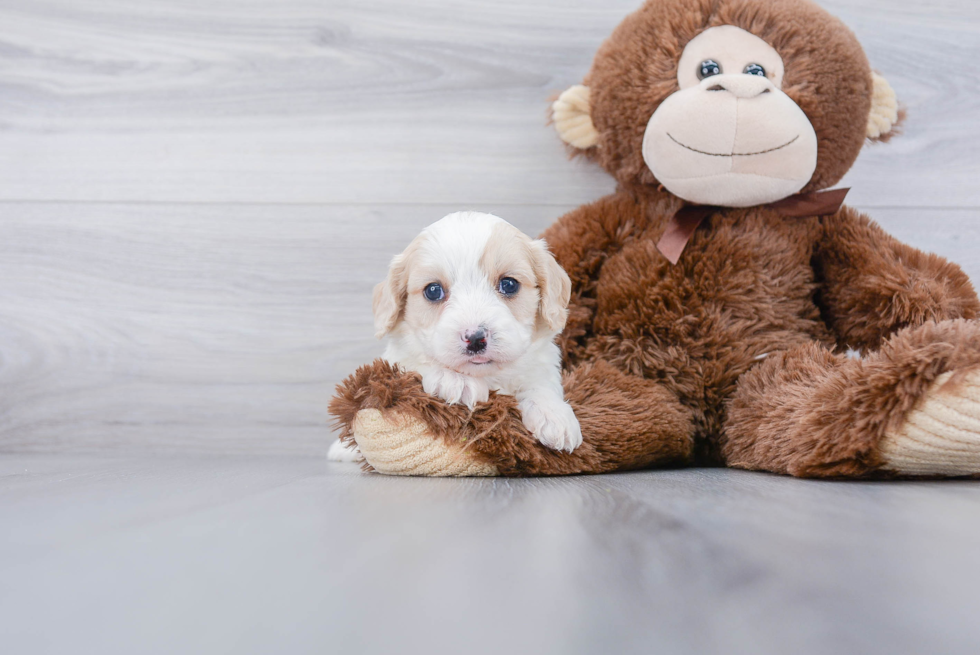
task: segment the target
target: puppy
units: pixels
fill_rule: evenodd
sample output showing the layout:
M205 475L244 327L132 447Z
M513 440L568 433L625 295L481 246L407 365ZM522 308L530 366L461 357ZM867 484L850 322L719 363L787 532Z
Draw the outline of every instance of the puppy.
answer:
M571 285L568 276L548 251L544 241L531 239L498 216L472 212L452 213L428 227L391 261L387 278L375 288L373 307L377 338L391 336L384 357L389 361L421 374L424 390L452 404L461 403L472 409L476 403L486 401L490 390L516 397L525 427L544 445L571 452L582 443L581 428L570 406L564 401L560 369L560 352L553 339L565 326ZM356 458L356 453L342 454L339 442L331 450L332 459Z

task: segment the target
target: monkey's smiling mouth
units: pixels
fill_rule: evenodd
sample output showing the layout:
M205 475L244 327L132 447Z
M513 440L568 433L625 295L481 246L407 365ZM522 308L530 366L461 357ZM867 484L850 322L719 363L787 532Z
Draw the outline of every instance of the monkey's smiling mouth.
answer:
M700 150L693 148L682 143L675 138L670 133L666 133L669 138L677 144L684 148L703 155L718 157L752 156L770 153L786 147L790 145L799 139L798 135L782 145L761 151L749 153L713 153Z

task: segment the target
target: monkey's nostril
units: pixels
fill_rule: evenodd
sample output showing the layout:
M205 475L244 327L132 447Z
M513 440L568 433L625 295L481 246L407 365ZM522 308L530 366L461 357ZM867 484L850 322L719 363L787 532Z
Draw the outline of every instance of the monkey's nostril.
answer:
M716 84L716 85L711 86L706 90L711 91L726 91L727 89L720 85Z

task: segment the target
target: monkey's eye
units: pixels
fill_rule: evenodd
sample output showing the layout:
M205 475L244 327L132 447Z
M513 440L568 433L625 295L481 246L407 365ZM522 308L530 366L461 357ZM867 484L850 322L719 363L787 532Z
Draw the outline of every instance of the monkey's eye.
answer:
M501 294L505 296L513 296L520 290L520 284L516 279L509 277L503 277L498 284L498 289Z
M755 63L751 63L746 66L743 73L751 75L756 75L765 77L766 73L765 69L760 65Z
M697 74L699 81L709 77L721 74L722 70L720 64L710 59L700 62Z
M437 283L431 283L424 288L423 293L426 299L432 302L437 302L441 300L445 297L445 293L441 284Z

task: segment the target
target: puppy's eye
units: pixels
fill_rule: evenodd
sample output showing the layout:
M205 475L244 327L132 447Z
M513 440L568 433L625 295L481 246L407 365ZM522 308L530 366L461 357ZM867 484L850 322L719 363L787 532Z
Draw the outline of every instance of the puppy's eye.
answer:
M751 63L746 66L743 72L745 74L762 76L764 77L766 76L766 72L763 66L755 63Z
M503 277L498 284L498 291L505 296L512 296L518 292L520 288L520 284L516 279L509 277Z
M709 59L699 63L697 74L699 81L709 77L721 74L722 70L721 66L714 60Z
M437 283L431 283L424 288L423 293L426 299L432 302L437 302L441 300L445 297L445 293L441 284Z

